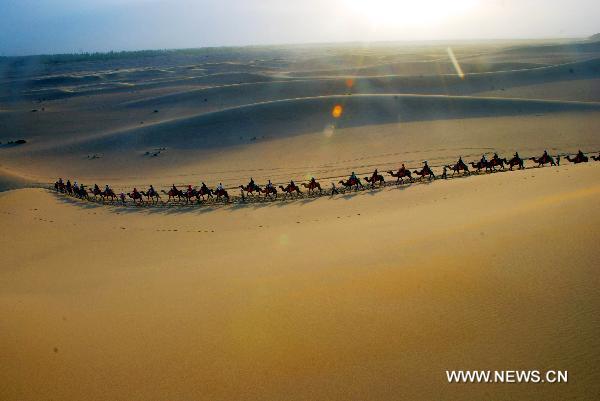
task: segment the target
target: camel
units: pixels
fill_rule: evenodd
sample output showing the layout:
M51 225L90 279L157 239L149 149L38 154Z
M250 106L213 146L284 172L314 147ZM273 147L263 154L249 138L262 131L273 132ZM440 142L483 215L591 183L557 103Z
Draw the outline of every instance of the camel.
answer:
M180 202L182 198L185 198L183 191L179 190L174 190L172 187L168 192L164 190L161 190L161 192L169 196L167 201L170 202L172 198L174 200L175 200L176 196Z
M405 168L400 168L395 174L392 170L386 172L393 177L396 177L398 182L403 185L403 178L408 176L409 182L413 182L411 171Z
M140 191L140 194L146 197L148 202L149 201L152 200L152 201L157 203L161 198L158 192L149 190L148 192Z
M213 191L209 188L203 183L203 184L198 191L199 196L203 199L201 200L205 200L204 196L205 197L206 196L209 198L213 198Z
M379 174L377 174L375 175L370 177L366 177L364 178L366 182L370 183L372 188L374 187L375 183L377 183L381 186L385 184L385 181L383 176Z
M88 190L90 194L92 194L94 196L94 200L96 200L97 196L99 196L103 197L103 194L101 190L96 187L92 188L94 189L90 189Z
M505 168L504 164L508 164L508 160L504 158L492 158L488 163L491 169L495 171L495 167L499 166L500 167L501 167L503 171Z
M265 195L265 198L268 197L270 198L272 194L273 195L277 198L277 189L273 186L264 186L266 187L262 189L259 191Z
M291 183L284 187L280 185L279 187L284 194L286 199L288 195L293 196L293 192L297 192L296 193L299 197L302 193L297 185Z
M318 182L314 181L311 180L309 183L302 183L301 185L306 188L308 189L308 193L313 193L317 188L319 191L319 193L322 193L322 189L320 184Z
M455 174L459 174L463 170L465 174L470 175L470 172L468 166L461 160L459 160L455 165L451 166L445 166L448 170L452 170L452 175L453 177Z
M586 156L582 153L578 154L573 158L570 158L569 154L568 156L567 154L566 159L570 162L574 164L585 163L589 160L587 156Z
M413 173L419 176L421 180L426 177L428 177L430 181L431 179L435 180L436 178L433 172L429 166L425 165L422 169L423 170L414 170Z
M75 196L81 199L89 199L87 191L85 189L84 185L80 185L79 189L74 189L74 192Z
M515 155L512 159L510 159L507 163L509 166L509 168L512 172L512 170L514 166L518 166L518 169L524 169L524 160L519 157Z
M197 202L199 203L200 201L200 195L198 190L194 189L190 189L188 188L184 193L183 191L183 195L185 198L187 203L191 202L192 198L194 198L195 197Z
M249 183L247 186L240 185L239 188L240 188L242 192L246 192L249 195L253 195L255 192L258 193L262 190L261 189L257 184L254 184L252 187Z
M110 197L111 199L111 201L115 201L116 198L117 200L117 196L112 189L108 189L104 191L103 191L101 195L102 195L103 199L104 200Z
M530 157L529 160L531 160L538 164L538 167L541 167L549 163L553 166L557 165L556 164L554 160L551 156L545 154L538 158L534 157Z
M340 179L339 184L340 184L346 188L356 187L355 188L357 191L359 188L364 188L363 184L362 183L359 178L349 178L349 179L345 181Z
M61 192L61 193L65 192L65 184L62 182L56 181L54 185L54 187L57 192Z
M133 192L131 193L127 193L127 196L133 200L134 204L139 200L139 204L142 204L143 202L143 196L141 192Z
M228 203L229 201L229 197L228 192L224 189L216 189L211 191L215 196L216 194L216 201L219 201L221 197L224 197Z
M469 164L475 169L479 172L484 168L487 173L488 169L491 173L492 169L491 165L489 161L485 162L481 161L477 161L479 162L470 162Z

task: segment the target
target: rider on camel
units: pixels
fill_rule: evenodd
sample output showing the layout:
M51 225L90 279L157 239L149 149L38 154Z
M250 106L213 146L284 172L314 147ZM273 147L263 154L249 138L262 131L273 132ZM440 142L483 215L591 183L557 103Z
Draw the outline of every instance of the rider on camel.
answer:
M139 193L136 187L135 188L134 186L133 191L134 198L136 198Z
M176 184L172 184L172 188L171 188L174 193L178 193L179 192L176 186L174 185Z
M310 184L315 185L318 183L316 181L314 177L315 176L311 177Z
M372 172L371 181L375 181L379 174L378 173L378 169L375 169L373 173Z
M193 188L192 188L191 184L189 184L187 190L188 193L192 193L193 192Z
M98 184L94 184L94 192L100 192L100 190Z
M107 183L105 186L105 193L108 194L112 192L112 191Z
M154 189L152 184L151 184L147 192L148 192L149 195L154 195L156 193L155 189Z
M499 160L499 156L498 156L497 152L494 152L494 154L492 160Z
M351 174L351 176L349 178L349 182L356 182L358 180L357 175L356 177L354 170Z
M222 192L224 189L222 183L220 182L217 187L216 190L217 188L217 192Z
M516 159L520 159L520 157L518 153L519 152L515 152L514 156L512 156Z
M488 163L486 158L485 154L483 154L481 159L480 162L482 165L486 165Z
M271 180L268 180L268 182L266 186L267 190L271 190L273 188L273 184L272 184Z
M580 150L579 150L576 157L578 159L583 159L585 157L584 153Z

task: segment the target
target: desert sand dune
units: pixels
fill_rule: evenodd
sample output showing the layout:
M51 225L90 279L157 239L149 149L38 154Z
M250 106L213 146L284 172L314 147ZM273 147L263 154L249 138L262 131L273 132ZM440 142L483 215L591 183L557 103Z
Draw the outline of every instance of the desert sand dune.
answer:
M58 145L62 152L76 151L81 152L138 149L145 147L204 148L230 146L239 143L239 137L251 134L278 138L286 136L320 131L332 124L339 128L356 127L377 124L444 119L546 113L566 111L600 111L600 104L586 103L464 97L402 95L353 95L295 99L260 103L177 120L149 125L124 132L118 132L95 139L82 140L68 145ZM343 115L337 119L332 117L332 109L338 104L343 106Z
M599 345L594 316L598 303L597 256L599 172L595 165L539 169L416 186L407 190L392 189L365 196L268 207L225 208L205 213L194 210L157 213L76 205L41 190L19 190L0 195L1 222L10 235L0 236L1 249L8 249L0 274L0 312L5 329L0 331L0 348L5 356L0 376L2 399L26 401L50 398L65 400L100 399L157 400L186 399L227 400L276 399L297 400L398 399L436 399L470 400L487 398L492 391L512 399L584 399L599 388L595 376ZM444 371L464 368L465 360L475 367L514 367L569 370L569 385L447 385Z

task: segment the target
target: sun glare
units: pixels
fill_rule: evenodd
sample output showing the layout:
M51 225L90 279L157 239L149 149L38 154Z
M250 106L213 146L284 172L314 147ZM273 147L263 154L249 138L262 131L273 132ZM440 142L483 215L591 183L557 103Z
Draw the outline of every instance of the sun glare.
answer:
M349 11L359 18L364 18L370 22L374 27L386 27L397 26L398 24L424 27L431 26L467 12L478 3L474 0L410 0L406 1L402 0L342 0Z

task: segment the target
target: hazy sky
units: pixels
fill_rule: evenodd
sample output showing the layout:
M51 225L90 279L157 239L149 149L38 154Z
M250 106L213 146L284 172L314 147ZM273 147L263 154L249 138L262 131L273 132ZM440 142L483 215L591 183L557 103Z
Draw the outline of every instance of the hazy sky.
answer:
M353 41L388 41L454 39L584 37L600 31L600 0L487 0L230 0L0 0L0 55L14 55L69 52L266 44Z

